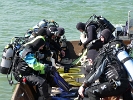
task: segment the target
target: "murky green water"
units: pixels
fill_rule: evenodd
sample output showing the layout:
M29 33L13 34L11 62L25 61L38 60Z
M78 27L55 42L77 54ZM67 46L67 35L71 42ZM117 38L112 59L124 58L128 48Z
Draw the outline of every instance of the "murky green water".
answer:
M17 36L23 36L28 28L32 27L36 24L42 19L55 20L60 26L65 28L66 33L65 33L68 40L78 40L79 38L79 33L76 29L75 27L78 22L83 21L81 22L86 22L90 16L94 14L99 15L101 15L108 19L111 23L116 24L125 24L125 23L127 19L127 15L129 10L133 10L133 4L132 0L0 0L0 55L2 55L2 51L5 45L9 43L12 37ZM10 100L12 94L13 88L14 87L9 85L5 75L0 74L0 100Z

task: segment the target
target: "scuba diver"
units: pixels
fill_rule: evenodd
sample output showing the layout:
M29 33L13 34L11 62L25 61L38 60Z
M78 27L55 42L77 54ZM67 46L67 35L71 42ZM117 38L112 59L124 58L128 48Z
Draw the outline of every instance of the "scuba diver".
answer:
M95 59L98 54L99 50L103 47L103 45L107 43L113 39L114 39L114 37L110 31L109 29L104 29L101 33L101 35L99 39L94 40L90 42L87 48L87 52L88 50L87 55L87 62L86 62L82 65L85 66L86 70L85 71L85 76L91 71L93 63Z
M61 35L62 37L65 33L65 29L61 27L59 27L57 28L58 32L56 35L55 40L60 46Z
M46 44L42 50L40 50L40 56L42 57L39 58L40 62L50 64L48 65L52 66L52 62L50 60L51 54L52 56L51 52L48 41L45 40L45 41L45 45ZM43 28L39 29L39 30L37 34L37 36L43 36L44 38L45 39L47 38L47 32L46 28Z
M118 59L114 53L112 49L113 48L115 48L116 44L119 44L120 47L126 48L126 47L121 40L115 40L109 29L104 29L101 34L100 39L101 42L102 48L99 49L98 55L95 59L93 63L92 69L88 75L86 77L82 85L79 89L78 92L81 98L87 97L88 99L89 100L100 100L100 98L103 98L113 96L123 96L123 100L132 100L131 92L128 77L127 71L122 64ZM96 45L96 43L100 43L100 42L95 42L95 47Z
M29 41L36 37L37 35L38 37L38 33L43 27L43 29L47 28L48 24L48 21L44 19L44 20L41 21L31 29L32 30L27 32L28 35L29 33L28 32L30 32L30 35L28 38L29 38ZM45 33L46 33L46 32L45 31ZM43 35L43 34L42 33L42 35Z
M50 21L43 19L45 20L40 21L38 24L33 27L32 32L31 31L27 31L31 33L30 37L26 40L30 41L36 37L40 35L42 36L43 34L45 38L47 43L48 44L50 48L49 49L50 51L54 51L53 55L56 62L59 62L57 61L58 57L59 54L57 53L60 53L60 58L65 57L65 53L62 49L62 48L66 48L66 45L64 45L64 42L67 42L65 41L63 41L65 36L64 37L65 29L61 27L59 27L59 24L54 21ZM54 33L50 33L49 29L51 28L49 27L55 27L56 31L56 35L55 33L53 36L49 34L53 34ZM49 61L47 62L47 60L44 61L46 62L50 64ZM45 30L46 30L46 32L42 32ZM50 54L49 51L48 54ZM54 64L53 64L54 66L56 65ZM64 39L66 40L66 38Z
M44 36L45 39L47 35L47 32L45 28L40 28L38 29L33 29L31 36L26 40L30 41L33 40L35 37L40 36Z
M59 44L60 47L64 50L65 54L65 56L62 56L62 54L59 54L60 59L60 63L63 59L64 58L68 58L69 60L70 56L69 51L67 43L67 40L64 34L65 34L65 29L61 27L59 27L57 28L58 32L55 38L55 43L56 41L58 45Z
M49 42L50 50L54 53L53 58L54 58L56 63L60 63L58 61L58 54L60 53L62 56L63 58L65 55L65 53L57 42L55 42L56 33L57 35L58 33L57 27L48 27L47 30L47 35L49 37L45 40Z
M39 29L43 28L47 28L49 26L59 27L59 24L52 20L51 21L44 19L42 20L36 24L36 25L29 29L27 31L25 35L26 38L33 38L37 36Z
M30 38L28 39L36 37L39 29L42 28L46 28L48 25L48 20L42 19L44 20L42 20L36 25L31 28L28 29L24 36L26 37L24 38Z
M85 66L85 73L84 73L86 77L88 74L89 74L92 69L92 66L95 59L98 53L99 52L94 49L92 49L88 51L87 54L87 60L84 64L83 66Z
M97 26L92 24L93 25L90 25L86 27L86 24L81 22L79 22L79 24L78 22L76 26L77 30L79 30L81 33L80 37L81 45L82 43L85 49L88 43L89 44L92 40L97 39L97 34L96 29L97 31Z
M36 38L31 41L27 43L21 48L17 54L17 60L15 62L15 66L16 66L14 74L14 76L16 80L21 82L24 79L22 78L26 78L26 83L27 83L34 86L34 84L37 88L37 90L39 94L38 95L38 99L36 100L51 100L50 94L48 92L49 84L48 86L49 82L48 84L46 77L47 78L49 71L51 71L52 67L51 67L46 64L40 63L38 60L38 56L40 55L37 55L39 51L43 49L45 45L45 40L43 36L37 36Z
M74 65L82 64L81 65L86 61L84 61L84 57L85 57L89 49L88 48L92 43L98 40L100 35L101 31L105 29L109 29L111 32L112 33L114 32L115 28L107 19L101 16L92 15L88 20L86 23L81 22L77 23L76 27L78 31L79 30L81 32L80 36L80 40L79 45L81 46L83 43L83 47L84 47L82 51L83 51L81 56L76 60L73 62L71 63Z
M99 51L99 49L103 47L103 45L114 39L115 39L115 38L109 29L104 29L100 34L100 38L97 39L92 41L88 46L87 49L89 50L94 49L98 51Z
M114 32L115 28L107 19L101 16L92 15L88 20L86 23L81 22L77 23L76 27L78 31L79 30L81 32L80 37L80 41L79 45L82 45L82 43L85 49L87 46L91 41L96 39L99 38L100 35L99 35L103 29L109 29L111 32L112 33Z
M80 36L80 40L79 44L81 47L82 43L84 48L82 49L85 51L83 51L81 56L76 60L73 62L71 63L74 65L76 65L81 64L81 65L85 62L84 58L86 55L88 51L87 48L90 42L92 42L92 41L97 39L97 34L96 29L97 31L97 25L95 24L91 24L89 25L85 23L79 22L79 24L78 22L76 26L77 30L79 30L81 32Z
M41 49L39 54L40 56L39 61L43 63L48 63L46 64L52 65L52 63L49 58L51 57L51 51L49 47L49 43L45 40L45 43L46 44L42 50ZM31 41L38 36L43 36L44 38L45 39L47 38L47 32L46 28L42 28L38 29L38 32L36 33L33 32L32 35L33 33L37 35L34 35L34 37L27 39L27 42Z
M41 20L38 24L33 27L33 29L38 28L38 29L41 28L46 28L48 25L48 20L44 19L42 20Z

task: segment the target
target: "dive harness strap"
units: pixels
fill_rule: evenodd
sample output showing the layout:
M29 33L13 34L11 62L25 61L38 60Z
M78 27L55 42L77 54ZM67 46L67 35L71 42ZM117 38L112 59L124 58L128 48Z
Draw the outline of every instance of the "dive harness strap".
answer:
M122 60L120 61L123 63L124 63L129 60L133 58L130 57L127 57Z
M12 60L13 58L14 57L10 57L8 58L4 56L2 56L2 58L8 60Z

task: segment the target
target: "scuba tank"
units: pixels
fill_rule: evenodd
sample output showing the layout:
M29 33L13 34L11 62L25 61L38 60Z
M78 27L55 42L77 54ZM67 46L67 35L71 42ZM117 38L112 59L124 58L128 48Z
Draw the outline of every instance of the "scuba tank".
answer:
M94 15L91 16L86 23L85 31L89 25L95 25L97 28L97 32L102 31L102 30L107 28L113 33L115 30L115 26L114 28L113 24L109 23L111 22L109 21L105 18L101 16L98 16L94 14Z
M13 47L11 44L7 44L9 45L5 46L5 48L4 48L1 62L0 66L1 68L0 67L0 72L3 74L7 74L9 69L12 65L12 61L14 52Z
M132 73L133 69L133 60L125 50L120 50L117 54L117 56L120 61L121 62L122 62L126 69L132 80L133 80L133 71Z
M105 29L107 28L113 33L115 31L115 27L105 18L101 16L98 16L97 19L97 23L98 21L99 25Z

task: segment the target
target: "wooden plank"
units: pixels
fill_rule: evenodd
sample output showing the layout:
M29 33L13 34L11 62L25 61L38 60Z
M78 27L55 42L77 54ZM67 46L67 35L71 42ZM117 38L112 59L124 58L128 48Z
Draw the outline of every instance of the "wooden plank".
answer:
M79 40L75 41L67 41L68 48L69 50L71 60L72 59L77 59L78 58L80 53L82 53L83 47L84 46L80 46L78 45L79 41ZM118 38L121 39L122 39L125 45L126 45L130 44L131 40L126 36L122 36Z
M68 48L69 50L71 60L72 59L77 59L79 57L79 53L82 53L83 46L80 46L78 45L79 41L67 41Z
M35 100L35 97L33 96L34 94L33 93L27 84L19 83L18 82L13 93L11 100Z

